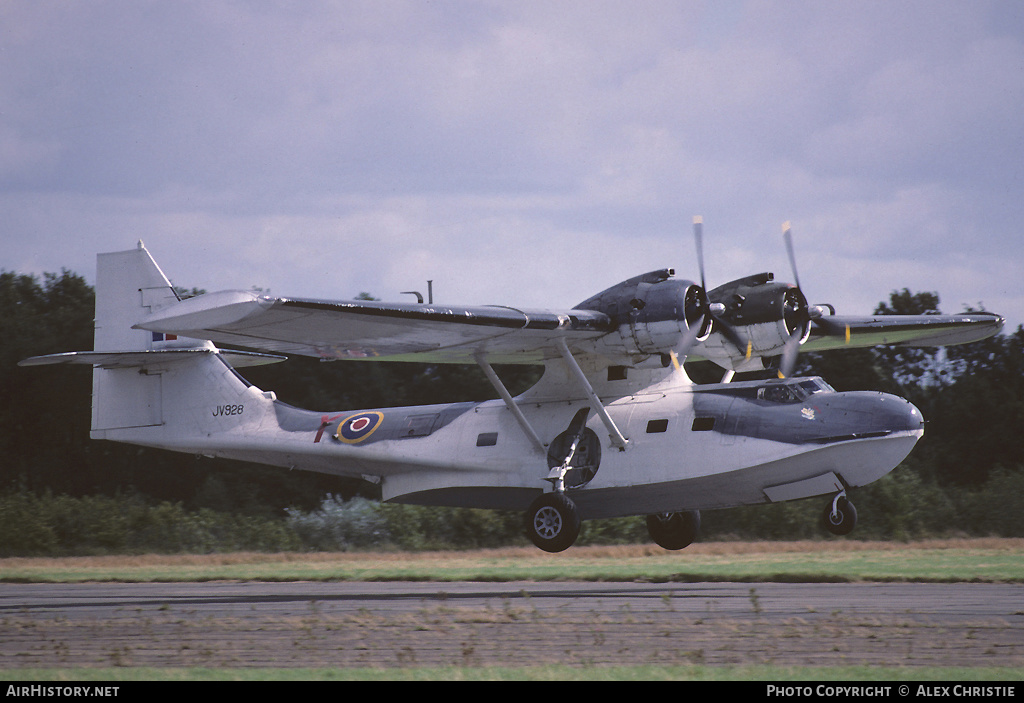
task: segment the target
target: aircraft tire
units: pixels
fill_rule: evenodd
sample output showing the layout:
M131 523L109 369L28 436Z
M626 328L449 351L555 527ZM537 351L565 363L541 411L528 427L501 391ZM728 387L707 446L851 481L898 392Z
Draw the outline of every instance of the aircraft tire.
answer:
M831 502L825 509L822 515L822 522L825 529L833 535L842 536L849 534L856 527L857 521L857 512L855 506L845 498L841 498L837 504L837 514L833 516Z
M579 535L581 520L574 503L562 493L555 492L542 494L532 503L525 516L525 526L527 535L538 548L551 553L563 551L572 545Z
M685 511L655 514L646 516L646 523L649 535L654 542L665 549L672 550L682 549L691 544L696 538L699 532L700 524L700 511Z

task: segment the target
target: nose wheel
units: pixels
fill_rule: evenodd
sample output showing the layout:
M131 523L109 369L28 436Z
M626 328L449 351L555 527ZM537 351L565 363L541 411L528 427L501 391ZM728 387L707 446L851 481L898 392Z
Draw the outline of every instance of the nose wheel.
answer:
M857 525L857 512L855 506L847 499L845 490L835 496L832 502L824 511L822 517L823 526L829 532L838 536L848 535Z

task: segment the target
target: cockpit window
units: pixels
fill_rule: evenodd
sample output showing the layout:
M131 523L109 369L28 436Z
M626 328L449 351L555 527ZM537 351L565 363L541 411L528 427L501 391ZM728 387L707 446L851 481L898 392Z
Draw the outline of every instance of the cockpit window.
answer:
M804 400L815 393L834 391L826 382L819 378L811 379L804 379L797 382L774 383L758 389L757 397L761 400L778 403L796 403Z
M772 385L770 386L758 389L758 398L769 402L782 403L786 403L797 402L799 399L788 385Z
M834 391L825 381L819 378L815 378L802 381L797 385L805 398L815 393Z
M818 390L811 392L825 392L836 393L835 389L828 383L820 377L816 377L807 381L815 384Z

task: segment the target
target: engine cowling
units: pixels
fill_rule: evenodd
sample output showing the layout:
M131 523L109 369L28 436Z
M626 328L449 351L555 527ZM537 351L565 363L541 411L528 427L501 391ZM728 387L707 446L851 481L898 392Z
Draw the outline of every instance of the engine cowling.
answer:
M713 337L701 352L721 365L740 370L750 370L763 367L760 359L780 355L790 341L805 342L810 333L810 315L806 299L798 287L775 281L772 273L762 273L736 280L712 290L708 294L715 323L712 329Z
M611 319L614 332L602 338L601 345L606 354L618 356L625 355L635 362L651 355L666 355L677 350L692 336L698 341L706 339L710 331L707 296L700 286L690 281L673 279L673 269L663 269L629 279L610 288L577 305L577 309L595 310L607 314Z

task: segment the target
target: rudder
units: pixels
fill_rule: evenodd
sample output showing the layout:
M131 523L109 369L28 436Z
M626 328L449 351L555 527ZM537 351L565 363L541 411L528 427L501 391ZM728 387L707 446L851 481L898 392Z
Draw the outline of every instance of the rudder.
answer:
M153 310L175 303L179 300L169 281L141 242L135 250L97 254L97 265L94 351L102 352L152 351L167 345L164 336L131 327ZM96 366L93 371L92 438L104 438L107 430L162 425L162 374L149 374L144 367L108 368Z

